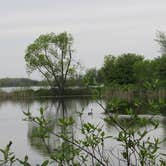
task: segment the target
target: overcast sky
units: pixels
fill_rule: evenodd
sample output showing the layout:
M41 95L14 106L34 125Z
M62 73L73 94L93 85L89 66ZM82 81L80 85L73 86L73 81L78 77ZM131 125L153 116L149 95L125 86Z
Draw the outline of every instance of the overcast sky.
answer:
M148 58L152 58L160 55L158 44L154 41L157 30L166 31L166 23L165 19L166 15L166 0L4 0L0 0L0 74L0 78L5 77L27 77L24 59L24 53L27 46L31 43L41 34L52 32L58 33L61 32L66 31L72 34L74 38L75 55L85 67L92 67L96 66L99 67L102 65L104 56L108 54L114 54L116 55L129 52L141 54ZM40 78L37 73L31 76L31 78L36 79Z

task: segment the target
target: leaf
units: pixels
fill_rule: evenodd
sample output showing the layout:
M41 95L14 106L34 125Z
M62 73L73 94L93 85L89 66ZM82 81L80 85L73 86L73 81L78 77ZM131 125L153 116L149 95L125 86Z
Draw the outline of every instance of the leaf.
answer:
M26 155L24 159L26 163L28 160L28 156Z
M160 153L160 155L165 156L166 156L166 153Z
M48 160L47 160L43 162L41 166L47 166L49 162Z

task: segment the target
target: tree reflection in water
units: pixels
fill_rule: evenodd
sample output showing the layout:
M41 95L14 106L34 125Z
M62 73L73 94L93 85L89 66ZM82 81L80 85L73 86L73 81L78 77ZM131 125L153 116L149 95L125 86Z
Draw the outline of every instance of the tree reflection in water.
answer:
M47 111L45 112L45 116L49 121L50 119L49 127L53 132L58 133L62 133L68 135L72 140L72 138L76 138L79 134L77 130L79 126L79 118L78 114L75 113L88 105L88 100L57 100L59 101L45 102L45 107ZM68 143L50 134L44 141L40 139L35 136L37 132L37 126L31 123L29 123L28 132L28 136L29 142L32 148L43 156L50 156L51 153L55 151L55 148L58 152L58 149L64 150L63 154L68 155L71 147ZM151 128L151 124L149 119L151 118L150 116L146 115L142 117L136 121L131 122L131 120L129 116L121 115L119 115L119 123L121 124L127 129L131 127L136 128L139 130L144 130L146 126L147 129ZM58 125L58 120L60 119L64 119L71 116L73 117L76 123L72 126L70 126L67 130L61 126ZM113 135L118 134L118 130L110 123L106 123L105 127L104 125L104 129L105 131L106 129L107 133L112 133ZM106 150L112 149L112 153L116 154L113 147L111 146L116 146L116 151L118 151L117 145L119 147L117 143L118 142L112 142L110 145L110 143L106 146ZM166 121L165 122L166 118L158 116L157 118L160 122L161 125L163 123L162 129L166 129L163 127ZM162 139L165 135L166 134L161 131L159 132L164 136L160 138ZM155 136L153 135L159 134L157 133L151 135ZM101 117L104 117L103 113ZM64 148L62 148L62 145L64 145ZM139 120L142 119L142 122ZM93 115L96 116L96 114ZM165 144L164 147L166 147Z
M74 134L77 127L76 128L76 124L73 125L66 129L63 127L59 126L58 121L59 123L59 119L63 119L71 117L73 118L75 122L77 122L79 117L78 116L76 112L81 110L89 104L89 99L83 99L79 100L73 99L62 99L60 100L46 101L43 103L42 104L42 108L43 106L45 110L46 109L44 117L49 121L49 129L53 132L57 133L61 133L70 135L72 136L69 137L74 138ZM39 127L35 124L30 122L28 122L28 137L29 143L33 149L39 153L44 156L49 156L54 150L59 148L64 142L63 140L51 134L49 134L48 138L46 138L43 140L36 135L38 128ZM30 110L30 106L29 106L25 108Z

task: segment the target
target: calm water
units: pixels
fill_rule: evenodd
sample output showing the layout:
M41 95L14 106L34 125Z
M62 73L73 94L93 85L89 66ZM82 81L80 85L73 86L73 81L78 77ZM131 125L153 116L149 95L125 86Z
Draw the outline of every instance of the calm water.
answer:
M44 146L40 140L31 137L35 130L35 126L30 123L23 121L24 116L22 111L26 111L29 109L34 115L38 115L39 113L38 111L41 106L47 110L45 115L48 119L52 121L53 130L58 131L57 123L57 119L62 118L63 114L63 111L62 111L58 101L54 100L46 100L42 101L0 101L0 147L4 147L11 139L13 142L12 150L16 153L16 156L21 157L27 154L30 158L32 165L39 163L48 156L48 155ZM80 125L80 121L77 112L84 108L83 120L86 121L91 122L95 124L100 124L106 132L112 135L117 135L117 130L112 126L107 124L102 120L105 116L101 107L94 101L86 99L69 99L65 101L65 105L68 111L64 113L67 116L73 116L76 122L72 129L76 134L76 138L79 134L78 130ZM166 118L162 116L158 116L157 118L160 122L160 126L158 129L151 133L151 136L157 136L161 139L166 136ZM56 140L52 136L47 142L51 149L54 146L58 146L58 140ZM115 151L118 149L117 142L113 141L111 145L109 143L107 149L109 152L109 149L114 147ZM161 145L161 151L166 152L166 144ZM88 115L91 109L93 110L93 115ZM128 118L127 116L119 116L123 119Z

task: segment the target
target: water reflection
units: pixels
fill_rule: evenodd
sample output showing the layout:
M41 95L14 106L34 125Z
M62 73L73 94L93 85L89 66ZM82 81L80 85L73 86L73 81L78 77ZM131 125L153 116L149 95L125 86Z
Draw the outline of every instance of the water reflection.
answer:
M52 132L59 133L67 134L68 133L72 134L72 137L74 137L75 130L74 126L70 126L67 131L65 128L64 128L58 125L58 120L60 119L64 119L68 117L73 117L75 122L79 121L78 120L77 114L76 112L81 110L86 107L89 103L90 101L86 99L76 100L67 99L65 100L59 100L46 102L43 104L42 102L42 107L46 108L45 117L50 123L49 124L49 128ZM37 129L38 131L38 126L32 123L28 123L28 139L30 146L41 154L45 156L47 156L51 154L54 150L54 149L58 149L59 145L60 145L63 143L62 139L58 138L51 134L49 134L49 137L45 139L44 140L37 137L36 138Z
M151 115L141 115L136 119L133 120L130 116L124 115L120 115L117 117L117 121L119 125L123 127L126 131L134 129L136 135L137 137L137 132L139 131L143 133L144 131L148 131L148 134L143 138L147 139L149 137L153 139L158 137L161 142L159 152L164 153L166 153L166 142L164 141L163 141L166 137L166 117L165 117L158 115L157 116ZM107 133L113 133L113 136L116 137L118 136L120 129L108 118L105 119L106 125L105 124ZM110 145L107 149L109 152L112 148L111 153L114 155L120 154L119 153L121 149L121 143L114 140L112 140L112 144L107 144ZM159 125L156 129L154 125L156 124L157 126L157 122Z
M72 99L74 100L69 99L71 100L61 100L51 101L43 103L42 104L46 110L45 117L51 122L50 125L51 130L57 133L58 132L62 132L64 129L58 126L58 120L64 118L72 116L75 120L76 124L72 126L71 127L67 132L73 134L73 137L79 137L78 135L80 134L78 130L78 126L80 125L80 120L77 113L76 112L81 110L85 108L87 112L83 116L84 120L87 121L91 120L93 124L94 123L97 124L102 121L102 119L106 116L100 112L101 113L93 112L93 116L88 116L88 113L87 108L89 111L92 107L95 111L97 107L97 105L95 104L88 107L93 101L89 100L76 100ZM37 126L29 122L28 127L28 140L31 147L39 153L45 156L49 156L50 152L51 152L55 149L58 149L59 145L63 144L62 143L62 140L50 134L48 138L44 141L36 137L35 136L37 128ZM144 115L139 117L137 120L133 121L130 116L120 115L118 118L119 123L124 127L126 128L126 130L130 128L134 128L138 130L148 130L152 129L152 121L151 123L152 116L148 115ZM162 116L155 116L154 119L160 123L160 125L158 129L150 133L151 136L156 136L162 139L166 136L166 118ZM112 121L106 121L103 128L107 133L113 136L117 136L118 132L117 128L110 122ZM117 146L117 142L113 141L112 144L108 143L108 146L106 146L107 150L113 149L114 146ZM166 149L166 143L161 144L163 145L162 149L165 151Z
M162 137L163 139L166 138L166 117L163 117L161 123L161 128L163 131L163 136ZM165 154L166 152L166 141L165 141L161 144L163 145L163 149L165 149Z
M107 133L114 136L118 133L117 129L110 124L102 121L107 116L101 113L104 112L99 105L95 101L88 99L66 99L63 104L60 100L48 100L42 99L44 100L0 100L0 121L1 143L0 147L2 147L8 143L8 141L13 140L15 147L14 151L15 151L18 157L27 154L29 155L32 161L32 165L36 165L38 163L43 160L43 156L48 156L50 151L53 151L54 148L58 148L63 141L52 135L45 139L45 143L40 139L33 136L36 134L37 126L31 123L27 123L22 121L23 115L21 111L25 111L29 110L35 115L39 115L39 111L38 111L41 106L46 109L45 116L47 119L51 121L50 126L52 131L57 132L61 132L63 129L59 127L57 123L58 119L65 117L73 117L76 123L69 129L76 139L79 135L80 120L78 115L76 112L81 110L85 108L83 116L83 120L87 122L91 122L95 124L100 124ZM163 116L159 116L155 117L160 121L160 127L151 134L152 136L156 136L162 139L166 136L166 118ZM124 116L119 116L123 125L127 124L129 122L129 118ZM108 150L112 146L116 146L116 142L110 142L105 146ZM166 143L162 143L161 150L166 151ZM135 124L138 128L142 130L145 126L139 125L136 122ZM93 108L93 115L88 116L88 112ZM146 126L147 128L151 127L148 120ZM134 124L131 125L134 127Z

